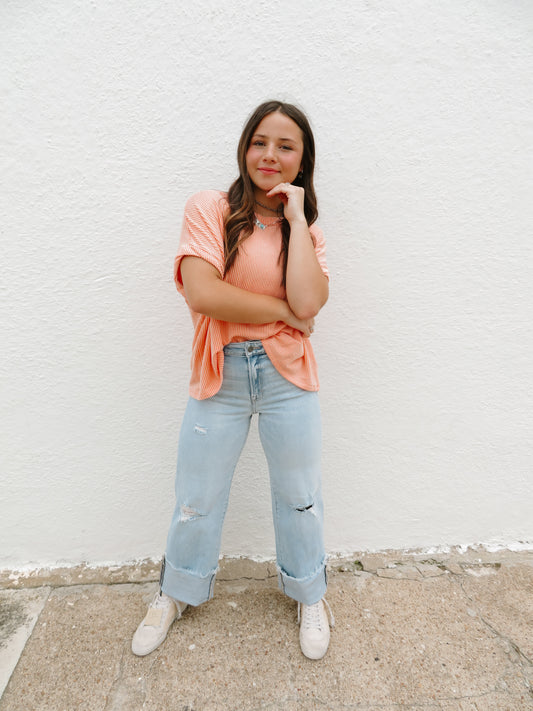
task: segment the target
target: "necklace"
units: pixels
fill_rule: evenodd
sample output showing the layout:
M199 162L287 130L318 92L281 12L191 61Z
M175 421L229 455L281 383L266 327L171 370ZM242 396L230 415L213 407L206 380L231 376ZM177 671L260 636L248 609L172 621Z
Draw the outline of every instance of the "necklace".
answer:
M265 224L260 221L257 216L255 216L254 221L255 225L256 225L262 230L263 230L269 227L273 227L279 224L280 223L282 218L279 218L274 222L270 224Z
M282 208L282 204L277 208L272 208L268 206L257 200L254 200L256 204L265 209L278 215L278 219L274 223L270 224L265 224L259 220L256 214L254 222L262 231L268 227L274 226L280 223L283 218L280 214L280 208Z
M269 211L273 212L277 214L279 213L279 207L277 208L272 208L256 200L256 204Z

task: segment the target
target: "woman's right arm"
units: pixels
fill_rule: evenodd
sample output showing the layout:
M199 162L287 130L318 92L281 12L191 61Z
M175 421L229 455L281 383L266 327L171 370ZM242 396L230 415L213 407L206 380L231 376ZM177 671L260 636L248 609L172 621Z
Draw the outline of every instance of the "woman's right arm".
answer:
M286 301L270 296L247 291L223 281L217 269L207 261L198 257L188 256L182 258L180 267L182 280L187 301L192 310L218 320L236 323L260 324L281 321L301 331L304 337L310 337L310 329L314 323L314 318L303 320L296 318Z

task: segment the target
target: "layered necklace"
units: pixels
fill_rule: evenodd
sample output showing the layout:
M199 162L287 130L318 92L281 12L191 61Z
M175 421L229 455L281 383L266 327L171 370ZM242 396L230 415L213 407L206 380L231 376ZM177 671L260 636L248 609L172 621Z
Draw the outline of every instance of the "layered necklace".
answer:
M267 210L276 214L279 218L274 222L269 224L265 224L259 220L258 216L256 214L254 221L255 225L256 225L262 230L267 229L265 228L276 226L282 221L283 217L280 213L280 208L272 208L256 200L255 203L261 207Z

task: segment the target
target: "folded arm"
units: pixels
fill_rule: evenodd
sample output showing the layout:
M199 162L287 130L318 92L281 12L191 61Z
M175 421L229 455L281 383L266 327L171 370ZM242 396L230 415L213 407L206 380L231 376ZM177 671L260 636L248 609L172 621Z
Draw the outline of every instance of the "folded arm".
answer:
M219 272L214 266L199 257L187 256L182 259L180 267L182 281L187 301L192 310L218 320L239 323L261 324L281 321L301 331L305 337L309 337L314 321L313 317L301 319L296 316L286 301L267 295L259 294L242 289L223 281Z

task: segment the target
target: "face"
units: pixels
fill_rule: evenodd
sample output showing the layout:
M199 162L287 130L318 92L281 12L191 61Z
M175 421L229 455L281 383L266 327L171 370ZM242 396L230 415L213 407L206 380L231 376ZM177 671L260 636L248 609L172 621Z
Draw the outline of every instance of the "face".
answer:
M296 178L302 166L303 150L303 141L302 132L298 125L290 118L281 112L275 112L266 116L258 125L251 139L246 155L246 166L250 177L255 187L256 196L260 199L271 189L282 182L292 183Z

